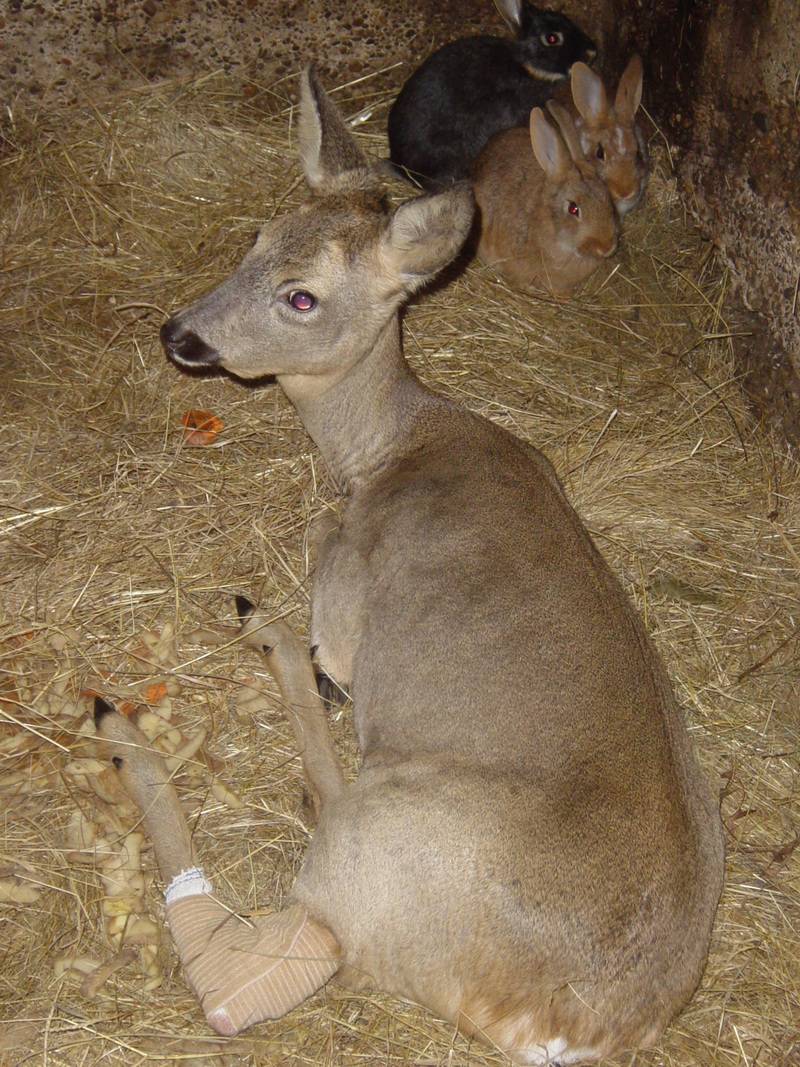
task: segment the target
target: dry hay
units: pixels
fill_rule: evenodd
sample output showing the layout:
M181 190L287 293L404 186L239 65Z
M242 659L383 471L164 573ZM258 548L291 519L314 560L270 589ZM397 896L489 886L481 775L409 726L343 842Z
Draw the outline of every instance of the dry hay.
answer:
M278 906L301 861L308 836L293 741L259 662L233 647L208 654L191 632L231 614L233 593L243 591L305 628L308 588L304 533L310 515L335 499L323 466L280 391L180 375L162 356L156 333L166 315L210 287L236 264L260 220L301 198L285 84L251 99L214 77L194 84L160 86L6 124L2 174L3 427L0 657L2 857L0 864L0 1064L199 1063L473 1064L506 1062L468 1043L425 1012L379 995L354 996L331 985L285 1019L227 1043L211 1035L176 966L150 855L94 746L87 718L92 689L148 709L146 723L183 769L176 780L199 847L221 893L243 910ZM406 353L424 379L540 445L556 464L574 501L643 613L675 680L701 759L723 802L729 871L707 972L697 997L656 1049L624 1059L625 1064L784 1065L800 1063L800 810L798 791L800 476L764 430L752 424L735 380L723 305L727 283L708 248L687 228L665 166L659 164L644 206L629 221L614 272L592 280L580 298L564 305L519 294L479 267L422 296L406 315ZM367 82L359 88L364 143L382 155L387 99L369 99ZM181 416L193 407L214 413L225 427L211 445L194 447L182 435ZM338 742L354 770L355 748L346 711L333 722Z

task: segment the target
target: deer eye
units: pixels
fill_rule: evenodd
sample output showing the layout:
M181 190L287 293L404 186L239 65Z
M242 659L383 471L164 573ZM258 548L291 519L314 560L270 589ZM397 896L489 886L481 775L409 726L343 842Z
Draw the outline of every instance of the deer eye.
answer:
M573 201L568 201L568 210L569 214L576 218L580 217L580 209L577 203Z
M287 299L290 306L295 310L301 312L309 312L315 307L317 302L314 296L304 291L298 290L293 290L288 293Z
M595 152L595 156L597 160L602 161L605 159L605 153L602 144L598 144Z
M564 41L563 33L559 31L549 31L542 34L541 37L542 43L547 47L558 47L562 45Z

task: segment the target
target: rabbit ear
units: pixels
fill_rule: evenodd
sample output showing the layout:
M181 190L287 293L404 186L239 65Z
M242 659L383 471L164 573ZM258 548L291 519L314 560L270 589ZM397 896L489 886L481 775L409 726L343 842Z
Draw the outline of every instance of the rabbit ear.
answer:
M549 100L546 105L549 112L555 120L559 128L562 137L568 149L574 163L578 164L586 162L579 135L572 117L564 107L555 101Z
M523 0L494 0L497 9L501 16L508 25L515 33L519 33L521 26L521 16Z
M301 75L301 97L298 130L301 163L309 185L315 193L327 195L350 188L363 188L378 184L374 171L368 159L361 151L352 135L318 80L313 67L308 66Z
M620 119L631 122L641 102L643 79L643 67L641 58L638 54L634 54L620 80L615 99L615 109Z
M595 127L604 123L608 117L610 109L606 92L602 80L585 64L581 62L576 62L571 69L571 82L573 99L576 108L587 124Z
M530 128L531 140L534 155L548 178L558 180L564 176L570 168L571 164L568 152L560 135L545 118L543 111L539 108L534 108L531 113L530 120Z

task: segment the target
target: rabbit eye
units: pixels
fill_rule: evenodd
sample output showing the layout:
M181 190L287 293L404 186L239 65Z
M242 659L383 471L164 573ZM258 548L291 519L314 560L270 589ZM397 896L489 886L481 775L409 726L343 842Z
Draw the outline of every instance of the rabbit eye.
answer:
M580 217L580 209L577 203L573 201L569 201L568 206L568 210L569 214L576 218Z
M563 33L559 31L549 31L541 35L541 39L544 45L548 47L558 47L562 45L564 41Z
M295 310L301 312L310 312L316 305L316 298L312 295L304 291L294 290L289 293L287 299L290 306Z
M597 160L602 161L605 159L605 153L602 144L598 144L596 149L595 156Z

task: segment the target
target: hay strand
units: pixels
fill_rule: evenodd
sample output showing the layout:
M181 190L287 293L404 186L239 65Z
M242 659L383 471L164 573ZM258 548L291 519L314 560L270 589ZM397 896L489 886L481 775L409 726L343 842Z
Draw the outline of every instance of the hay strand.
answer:
M296 166L287 83L266 87L254 103L221 76L118 93L103 101L38 114L8 130L2 165L0 300L3 316L0 658L0 796L4 810L0 887L0 1063L273 1063L500 1064L504 1058L473 1046L423 1011L379 995L355 995L330 986L290 1016L228 1043L211 1036L175 965L149 851L99 759L87 713L94 691L147 713L153 739L174 761L176 782L205 862L231 903L245 910L277 906L300 865L309 834L294 743L264 669L234 643L208 654L192 632L232 617L234 593L244 592L301 630L307 625L308 577L305 532L310 515L335 501L326 472L291 408L276 388L245 389L224 379L183 377L162 358L157 331L164 317L220 281L238 261L261 221L304 200ZM640 608L669 667L707 773L720 792L729 853L727 879L707 973L696 999L655 1048L624 1062L657 1065L787 1065L800 1062L800 756L800 473L766 431L754 424L737 385L724 309L728 282L707 246L687 226L663 155L642 208L628 222L616 265L567 305L518 293L480 265L417 299L405 318L406 354L424 380L539 445L555 463L568 492ZM365 83L352 107L365 148L382 157L388 99ZM190 412L206 413L222 425L199 448L188 441L181 420ZM347 710L332 722L338 743L354 771L358 757Z

